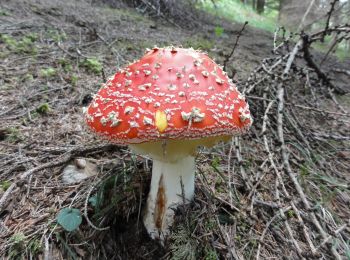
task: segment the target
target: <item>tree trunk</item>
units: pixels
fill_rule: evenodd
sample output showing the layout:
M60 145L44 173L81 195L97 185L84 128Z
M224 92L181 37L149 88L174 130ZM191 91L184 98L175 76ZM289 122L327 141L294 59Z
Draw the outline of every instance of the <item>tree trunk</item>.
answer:
M265 4L265 0L257 0L257 12L258 14L262 14L264 11Z
M252 6L253 10L256 10L256 0L253 0L252 2Z

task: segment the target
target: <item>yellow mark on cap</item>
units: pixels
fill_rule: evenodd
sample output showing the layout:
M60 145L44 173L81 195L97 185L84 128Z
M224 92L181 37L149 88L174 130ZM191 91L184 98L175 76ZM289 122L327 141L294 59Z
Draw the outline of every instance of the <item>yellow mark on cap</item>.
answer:
M160 110L157 110L155 114L155 124L157 128L160 133L164 132L168 125L167 121L167 117L165 112Z

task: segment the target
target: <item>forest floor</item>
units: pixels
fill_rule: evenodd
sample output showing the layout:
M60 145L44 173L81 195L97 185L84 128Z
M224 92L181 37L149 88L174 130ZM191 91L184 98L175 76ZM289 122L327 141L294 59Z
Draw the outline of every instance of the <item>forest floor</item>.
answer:
M278 141L269 143L277 149L266 154L261 129L266 105L259 107L265 92L257 90L251 98L247 95L256 124L250 133L227 144L222 144L211 150L201 150L197 158L198 166L195 202L179 211L173 233L165 247L149 239L142 225L142 212L147 196L150 179L149 160L130 153L126 147L107 144L89 132L85 126L82 111L105 80L123 66L142 56L146 48L169 45L191 47L205 51L219 63L223 62L232 49L242 25L216 21L209 15L207 24L201 19L201 26L189 25L185 27L173 20L153 18L120 4L115 7L93 4L86 1L15 0L0 2L0 258L79 259L226 259L279 258L283 255L292 259L319 257L334 259L335 249L341 257L350 257L350 193L349 76L346 72L350 66L350 60L339 61L332 55L322 67L331 73L335 83L344 93L335 95L336 102L321 91L306 91L297 77L288 83L290 91L286 106L300 105L294 111L299 127L293 130L285 127L287 143L291 152L292 175L283 172L283 160L276 155L280 152ZM247 85L264 58L271 57L274 40L270 33L247 26L239 39L239 43L227 67L228 75L233 75L239 89ZM65 184L62 178L64 167L74 164L75 158L84 158L99 170L89 178L74 184ZM82 224L76 232L66 232L56 221L56 216L61 209L68 206L79 209L84 216ZM303 130L308 142L302 142L292 135L299 129ZM312 108L307 98L316 96L318 108ZM278 176L284 195L275 195L280 186L274 186ZM312 153L311 159L303 153L304 143ZM303 91L307 92L304 100L295 100ZM270 123L272 133L277 132L278 125ZM303 204L305 198L312 204L309 208ZM316 60L323 58L322 54L315 53ZM316 225L314 217L321 223L321 228ZM216 32L218 26L223 29L223 33ZM296 176L298 185L291 176Z

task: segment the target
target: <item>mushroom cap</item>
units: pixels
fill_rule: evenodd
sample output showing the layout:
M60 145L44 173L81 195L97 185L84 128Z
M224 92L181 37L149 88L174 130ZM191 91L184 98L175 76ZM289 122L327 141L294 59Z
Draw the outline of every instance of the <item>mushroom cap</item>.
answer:
M205 137L240 134L249 128L252 123L248 104L243 96L219 65L202 52L192 49L170 47L160 48L149 49L141 59L120 70L104 84L94 97L86 111L86 122L92 130L117 143L124 144L133 144L168 139L197 139Z

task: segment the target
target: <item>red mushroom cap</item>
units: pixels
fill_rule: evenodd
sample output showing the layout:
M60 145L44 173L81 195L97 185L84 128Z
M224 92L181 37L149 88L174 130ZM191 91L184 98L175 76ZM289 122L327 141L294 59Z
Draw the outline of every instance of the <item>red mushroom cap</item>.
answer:
M248 104L221 67L217 64L204 53L191 49L167 47L165 48L154 48L146 53L142 58L119 71L102 86L87 109L86 116L87 124L96 132L105 136L118 143L140 143L162 139L196 139L205 137L225 135L234 135L244 132L252 123Z

